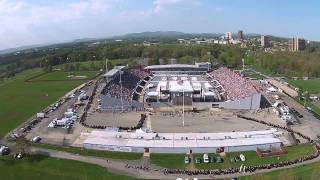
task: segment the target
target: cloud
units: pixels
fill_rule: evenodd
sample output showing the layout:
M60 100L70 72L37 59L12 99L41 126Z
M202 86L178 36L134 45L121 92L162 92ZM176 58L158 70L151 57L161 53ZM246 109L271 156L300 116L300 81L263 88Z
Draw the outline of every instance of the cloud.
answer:
M199 0L155 0L153 3L155 7L154 8L154 12L156 12L157 13L162 11L166 9L167 8L174 6L188 6L192 5L192 6L201 4Z
M25 3L23 2L17 2L5 0L0 0L0 15L3 14L8 14L18 12L22 10L22 9L25 5Z

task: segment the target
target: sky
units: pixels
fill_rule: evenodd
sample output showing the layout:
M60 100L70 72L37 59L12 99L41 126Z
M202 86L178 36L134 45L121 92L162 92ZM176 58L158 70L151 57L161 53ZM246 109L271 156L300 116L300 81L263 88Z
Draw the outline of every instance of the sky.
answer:
M28 45L70 41L76 39L86 38L107 37L129 33L149 31L177 31L189 33L223 33L227 31L236 32L241 29L246 33L253 33L266 34L286 37L297 36L302 37L308 40L315 40L320 41L320 0L0 0L0 49L5 49Z

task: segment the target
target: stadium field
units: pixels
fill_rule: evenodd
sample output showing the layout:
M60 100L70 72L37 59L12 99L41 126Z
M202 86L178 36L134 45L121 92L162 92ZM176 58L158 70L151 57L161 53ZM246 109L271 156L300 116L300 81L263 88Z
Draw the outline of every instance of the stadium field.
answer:
M43 73L42 69L31 69L18 74L14 77L1 82L0 83L0 125L0 136L4 135L16 127L23 122L36 113L40 111L52 103L57 100L67 92L71 90L86 81L69 81L63 82L59 81L55 82L48 81L40 82L25 82L25 79L29 78L36 75Z
M1 179L9 180L26 179L35 179L58 180L69 180L84 179L88 180L101 179L117 179L121 180L132 179L136 179L134 178L112 174L104 168L97 165L90 164L76 161L54 158L42 156L36 156L26 157L20 160L13 159L12 156L6 156L4 157L0 157L0 169Z
M290 80L289 83L296 87L301 87L303 91L307 91L312 94L313 93L320 93L320 79L313 79L311 80Z
M99 72L97 71L82 71L68 72L60 71L56 71L54 72L50 72L39 76L31 79L28 81L60 81L71 80L75 80L67 76L88 76L82 79L91 79L95 77ZM80 80L79 78L78 80Z

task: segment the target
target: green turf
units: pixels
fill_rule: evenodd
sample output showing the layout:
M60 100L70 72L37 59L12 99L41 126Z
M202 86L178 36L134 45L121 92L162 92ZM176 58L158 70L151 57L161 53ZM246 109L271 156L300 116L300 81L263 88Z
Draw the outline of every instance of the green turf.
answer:
M38 179L55 180L72 180L83 179L87 180L104 179L136 179L134 178L112 174L104 168L97 165L90 164L76 161L54 158L42 156L38 156L26 157L20 160L13 159L10 155L5 157L0 157L0 178L3 180L34 180Z
M157 154L151 153L150 157L151 163L152 163L159 166L169 168L173 168L184 169L185 165L184 163L184 159L185 155L183 154Z
M320 179L320 162L316 162L318 163L314 163L297 167L281 170L276 170L271 172L265 173L256 174L251 176L240 177L239 179L242 180L256 180L260 179L267 180L276 180L280 179L291 180L316 180Z
M255 165L273 163L278 162L295 159L308 155L311 155L313 152L313 148L311 144L302 144L296 146L288 147L288 153L280 156L267 157L263 157L261 158L257 156L255 151L240 152L236 152L226 153L226 156L223 163L213 163L205 164L207 163L195 164L195 166L199 169L219 169L233 167L239 167L242 165L240 164L249 165ZM237 156L241 155L239 154L244 154L246 158L246 162L231 162L230 158ZM194 157L197 158L197 157L202 158L202 154L195 154Z
M52 103L57 100L67 92L72 89L86 81L47 82L24 82L24 80L33 76L43 73L41 69L34 69L32 70L28 70L18 74L14 77L1 82L0 83L0 136L5 134L16 127L23 122L36 113L40 111Z
M89 156L103 157L108 158L117 159L136 160L141 158L142 157L142 153L117 152L105 151L96 150L86 149L75 147L71 147L59 146L44 144L33 144L33 146L49 149L67 152L72 153Z
M301 87L303 91L307 91L312 94L320 93L320 79L314 79L310 80L290 80L289 83L296 87Z
M54 81L65 80L73 80L67 76L70 76L68 75L81 76L86 76L88 77L84 79L90 79L96 76L99 72L97 71L79 71L71 72L57 71L53 71L55 72L50 72L42 75L33 79L30 80L33 81L43 81L50 80L48 81L56 80Z

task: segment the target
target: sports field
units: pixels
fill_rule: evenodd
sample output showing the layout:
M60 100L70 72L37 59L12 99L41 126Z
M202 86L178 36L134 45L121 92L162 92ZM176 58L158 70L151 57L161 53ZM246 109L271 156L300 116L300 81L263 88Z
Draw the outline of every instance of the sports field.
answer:
M320 93L320 79L313 79L311 80L290 80L289 83L296 87L300 87L304 90L302 91L307 91L312 94L314 93L315 94Z
M136 179L134 178L119 175L115 175L108 172L105 168L95 165L76 161L54 158L42 156L37 156L27 157L20 160L13 159L12 156L6 156L4 157L0 157L0 178L4 180L15 180L19 179L21 180L26 179L30 179L63 180L69 180L84 179L88 180L103 179L117 179L121 180L130 179Z
M31 69L18 74L14 77L1 82L0 83L0 136L2 136L10 131L36 113L40 111L52 103L57 100L67 92L86 81L72 81L60 82L62 81L52 82L47 81L41 82L24 82L24 80L33 76L43 73L42 69Z

